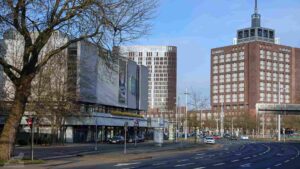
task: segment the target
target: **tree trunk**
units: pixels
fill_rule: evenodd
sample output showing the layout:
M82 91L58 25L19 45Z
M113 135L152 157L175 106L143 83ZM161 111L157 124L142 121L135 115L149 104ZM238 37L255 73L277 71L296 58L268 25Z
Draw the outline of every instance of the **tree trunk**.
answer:
M11 110L9 113L8 117L4 125L4 127L0 137L0 160L9 160L12 154L14 147L16 136L21 119L25 110L25 108L29 94L30 88L25 83L25 85L21 83L20 87L16 87L15 97L13 103Z

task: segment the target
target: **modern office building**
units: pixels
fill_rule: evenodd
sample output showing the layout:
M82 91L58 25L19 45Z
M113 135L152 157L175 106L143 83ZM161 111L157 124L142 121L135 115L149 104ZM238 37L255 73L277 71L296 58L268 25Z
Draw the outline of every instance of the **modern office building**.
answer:
M261 16L258 12L257 1L255 1L255 11L252 17L252 24L250 28L241 29L237 31L236 45L215 48L211 50L211 102L212 112L219 112L223 109L226 116L238 116L247 113L255 118L257 103L287 103L300 103L300 49L284 45L277 44L275 30L267 28L261 27Z
M37 76L32 83L32 93L26 108L26 111L21 121L21 130L26 132L30 130L25 120L30 116L38 116L38 111L34 103L39 99L39 107L44 114L39 118L39 128L40 134L48 134L52 131L51 126L59 125L63 126L65 139L68 142L91 142L97 138L100 141L104 141L113 136L123 134L125 122L128 126L128 133L133 133L134 127L139 127L140 134L144 133L145 128L150 126L148 121L139 114L142 112L146 112L148 107L148 67L141 65L137 65L135 62L123 57L117 56L110 60L104 58L109 58L107 50L101 51L88 41L81 41L73 44L56 56L52 58L49 62ZM18 66L22 53L22 40L16 32L12 31L7 33L4 39L0 39L1 45L7 45L5 57L8 63ZM14 95L12 84L8 78L4 75L0 65L1 90L7 93L0 100L0 132L6 117L10 110L11 102L9 95ZM67 40L67 36L59 32L55 32L49 41L45 50L50 50L61 42ZM51 116L55 117L64 119L62 123L57 124L57 121L51 121ZM50 107L58 107L53 115ZM66 109L60 105L70 106L70 108ZM56 114L63 114L63 116L56 117ZM50 101L54 105L47 105ZM48 95L55 92L55 95ZM150 124L155 125L155 121ZM8 89L12 89L8 93Z
M173 46L120 46L115 48L123 56L133 60L140 65L147 66L149 71L148 80L149 87L148 94L148 116L153 117L160 117L172 120L176 119L175 118L176 93L177 91L176 87L177 83L177 47Z

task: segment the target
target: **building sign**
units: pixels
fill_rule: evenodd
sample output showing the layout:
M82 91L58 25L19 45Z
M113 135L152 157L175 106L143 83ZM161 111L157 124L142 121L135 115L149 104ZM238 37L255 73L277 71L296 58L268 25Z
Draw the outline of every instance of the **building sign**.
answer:
M126 78L127 80L126 62L120 59L119 62L119 103L124 104L126 104L127 92L127 87L126 82L127 84Z

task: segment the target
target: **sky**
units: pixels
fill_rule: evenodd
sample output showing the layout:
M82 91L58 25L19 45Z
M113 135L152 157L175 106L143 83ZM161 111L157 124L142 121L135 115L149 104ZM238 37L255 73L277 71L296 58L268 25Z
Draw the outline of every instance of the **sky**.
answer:
M237 29L249 27L251 23L251 15L254 11L254 0L160 0L158 9L152 22L153 26L152 30L150 34L136 41L132 42L128 45L166 45L177 46L177 84L178 94L183 95L185 88L209 97L210 93L210 50L213 48L231 45ZM258 0L259 8L259 12L262 16L262 26L276 30L276 36L280 38L281 44L287 45L295 47L300 47L300 0Z

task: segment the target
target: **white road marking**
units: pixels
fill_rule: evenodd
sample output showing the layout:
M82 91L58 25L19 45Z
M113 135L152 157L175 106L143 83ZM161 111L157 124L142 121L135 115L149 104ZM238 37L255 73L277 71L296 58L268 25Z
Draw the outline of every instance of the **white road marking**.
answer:
M278 166L283 165L280 163L275 165L273 165L277 167Z
M242 154L240 153L234 155L239 156Z
M252 157L257 157L257 155L253 155Z
M179 162L189 161L189 159L185 159L181 160L176 161Z
M168 162L162 162L158 163L154 163L153 166L157 166L166 164Z
M207 167L196 167L198 168L193 168L196 169L205 169Z
M117 167L122 166L126 166L138 164L141 162L137 162L135 163L120 163L115 165L113 165Z
M252 157L245 157L242 159L250 159Z
M194 163L188 163L184 164L180 164L173 166L175 167L179 167L191 165L196 164Z
M195 154L198 156L205 155L205 153L201 153L199 154Z
M234 160L230 161L232 162L236 162L240 160L238 159Z
M247 167L251 167L251 163L247 163L247 164L240 165L240 167L244 168Z
M216 164L212 165L214 166L218 166L226 164L224 163L218 163Z
M285 163L287 163L291 160L286 160Z
M204 157L194 157L194 159L202 159Z

